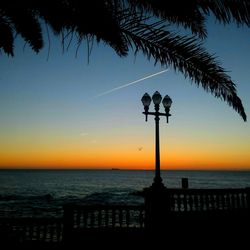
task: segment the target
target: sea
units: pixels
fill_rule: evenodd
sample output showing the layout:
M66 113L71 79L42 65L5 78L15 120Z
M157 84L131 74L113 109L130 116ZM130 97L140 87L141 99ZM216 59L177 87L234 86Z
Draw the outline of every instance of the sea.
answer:
M152 184L154 176L154 171L148 170L124 170L114 169L112 170L0 170L0 217L61 217L63 214L63 205L68 203L88 205L89 204L105 204L136 205L143 204L144 199L136 194ZM182 178L188 178L189 184L189 188L241 188L250 187L250 171L185 171L163 170L161 173L164 185L170 188L181 188L181 182Z

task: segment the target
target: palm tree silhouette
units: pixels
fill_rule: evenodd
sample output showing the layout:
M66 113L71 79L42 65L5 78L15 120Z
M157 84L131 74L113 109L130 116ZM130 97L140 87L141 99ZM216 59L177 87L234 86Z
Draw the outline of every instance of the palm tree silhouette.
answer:
M237 94L235 85L215 56L210 54L202 45L202 41L207 36L205 21L207 16L213 14L216 20L225 25L234 22L238 24L250 26L250 4L248 0L202 0L191 0L187 1L177 0L88 0L84 1L76 0L38 0L34 1L24 0L1 0L0 7L0 51L14 57L14 41L16 35L20 35L31 47L37 53L43 48L44 33L41 28L45 25L48 33L48 26L53 30L54 34L61 37L63 47L71 45L73 38L77 40L76 51L83 40L87 40L90 54L92 41L103 42L113 48L120 57L126 56L132 49L136 55L140 51L149 59L153 59L155 64L159 63L163 66L171 67L175 70L180 72L197 84L202 86L206 91L225 101L237 111L245 122L247 118L241 101ZM171 23L191 32L191 35L181 35L172 30Z

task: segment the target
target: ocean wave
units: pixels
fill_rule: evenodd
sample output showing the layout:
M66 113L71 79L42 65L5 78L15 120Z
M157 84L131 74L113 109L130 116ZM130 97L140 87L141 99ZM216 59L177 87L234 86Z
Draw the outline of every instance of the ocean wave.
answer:
M82 202L86 204L96 204L105 205L110 204L108 205L115 204L137 204L143 202L133 195L131 194L134 192L94 192L88 195L83 198Z
M151 185L153 177L153 171L84 171L52 171L32 171L31 172L15 171L0 172L0 217L18 216L29 217L41 217L62 216L63 212L63 205L69 203L86 205L91 204L118 205L116 204L138 205L143 204L144 200L140 194L140 190ZM181 186L181 177L189 178L190 188L224 188L243 187L250 186L250 172L187 171L162 171L162 178L167 187L174 188Z
M16 201L31 200L29 201L41 200L49 202L53 200L55 198L50 194L46 194L44 195L0 195L0 201Z

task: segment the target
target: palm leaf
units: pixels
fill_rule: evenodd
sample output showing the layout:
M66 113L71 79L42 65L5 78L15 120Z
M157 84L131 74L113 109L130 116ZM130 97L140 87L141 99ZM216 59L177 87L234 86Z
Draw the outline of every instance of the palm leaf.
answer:
M13 32L11 26L8 24L4 18L0 17L0 35L1 33L0 40L0 49L4 49L2 50L8 55L14 56L13 55L13 41L14 43Z
M74 7L68 4L73 1L52 0L54 1L48 0L35 0L37 1L32 1L31 6L32 9L36 10L37 15L48 24L49 24L55 34L58 35L65 29L69 29L73 26L74 16L73 11Z
M201 45L197 38L176 35L166 30L164 26L155 27L157 26L154 24L146 24L138 22L136 25L132 20L125 22L122 28L129 45L134 50L135 54L139 51L142 51L147 57L149 59L154 58L155 63L159 63L164 66L170 66L184 74L185 77L188 77L198 85L200 85L208 92L212 93L215 97L220 98L225 101L237 111L242 117L245 122L246 120L246 115L241 101L237 94L235 85L225 71L216 60L216 58L209 54Z
M89 37L94 38L98 42L102 40L116 51L118 55L123 56L127 55L126 46L120 31L119 21L116 14L119 10L119 5L116 6L116 1L101 1L97 0L87 1L83 5L81 1L62 1L58 0L50 8L46 8L48 0L44 1L46 2L40 1L36 6L39 14L50 26L57 36L58 35L66 33L68 37L72 36L76 38L77 42L77 46L84 40L88 39ZM57 15L54 15L56 11Z
M27 43L29 43L32 48L35 52L39 52L43 45L41 26L33 12L33 11L29 10L25 5L23 7L20 3L20 5L13 6L9 5L4 8L4 12L7 17L8 17L8 21L12 24L13 29L18 33L16 34L20 34Z
M203 13L202 12L208 16L211 12L215 17L216 19L224 24L228 24L232 22L233 21L237 23L239 25L245 24L249 26L250 26L250 1L248 0L212 0L214 1L209 0L205 0L201 1L197 0L196 2L197 6L201 9L201 14Z
M193 34L197 35L201 38L206 38L207 32L205 26L205 22L204 13L201 13L197 7L196 1L192 0L185 1L181 0L168 1L156 0L129 0L130 6L132 6L132 9L141 9L144 13L148 13L161 19L178 25L191 30Z
M183 26L191 29L194 34L197 32L201 35L198 30L202 30L204 19L206 15L213 14L216 19L224 24L228 24L233 21L240 25L245 24L250 26L250 0L190 0L186 1L180 0L164 0L166 1L158 0L129 0L130 4L144 10L152 13L156 16L166 19L170 21L173 17L173 21L179 23Z
M246 120L246 115L240 99L237 95L235 85L217 61L215 57L209 54L202 46L199 39L206 37L205 20L206 15L213 14L217 20L225 24L234 21L238 24L246 24L250 27L250 4L248 0L190 0L186 1L178 0L169 1L151 0L110 0L102 1L98 0L84 1L84 5L79 0L42 0L32 1L26 0L20 1L2 0L0 4L0 35L7 35L0 39L0 47L6 53L13 55L13 41L12 32L17 31L36 52L40 50L43 42L39 18L49 24L56 35L62 34L64 46L64 31L69 37L76 36L77 40L77 51L83 39L102 41L112 47L119 56L126 56L131 47L136 55L141 50L149 59L153 58L155 62L165 66L168 65L177 70L215 96L225 101L231 106ZM176 24L191 30L195 37L180 36L167 30L166 22Z

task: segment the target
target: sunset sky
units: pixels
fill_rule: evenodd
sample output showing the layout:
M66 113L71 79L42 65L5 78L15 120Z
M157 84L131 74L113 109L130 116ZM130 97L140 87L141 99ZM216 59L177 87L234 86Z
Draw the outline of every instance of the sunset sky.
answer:
M225 103L193 84L181 74L171 69L161 74L102 96L100 94L122 85L129 83L164 70L160 65L154 65L154 61L149 61L141 54L134 57L133 52L126 58L119 58L112 49L100 43L94 46L88 64L86 43L81 46L76 59L74 46L63 55L60 40L52 36L48 61L48 40L44 49L37 56L20 38L16 39L15 58L0 54L0 168L106 168L153 169L155 160L154 129L154 118L150 116L146 124L141 103L141 96L147 91L151 96L157 89L164 97L167 93L173 100L170 121L167 125L163 117L160 122L161 160L162 169L250 169L250 122L244 122L238 114ZM226 26L215 24L210 20L208 26L208 39L203 43L209 51L216 54L219 60L237 85L238 94L241 98L250 121L250 29L234 25Z

